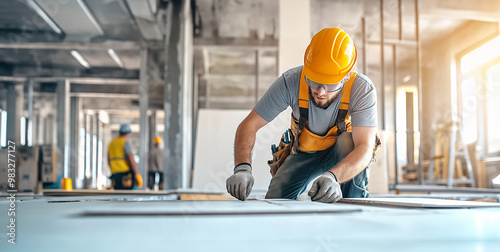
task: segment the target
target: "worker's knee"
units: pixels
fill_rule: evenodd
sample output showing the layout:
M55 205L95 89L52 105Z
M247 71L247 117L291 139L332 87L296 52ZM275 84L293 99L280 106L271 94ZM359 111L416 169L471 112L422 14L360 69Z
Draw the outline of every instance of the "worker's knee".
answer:
M365 198L369 197L370 194L367 188L369 181L369 173L370 169L369 164L366 168L349 181L345 183L342 184L341 187L343 191L343 197L346 198Z
M271 181L267 192L265 198L268 199L286 198L287 199L297 199L299 192L300 188L297 183L294 183L294 179L290 174L283 171L283 168Z
M354 143L352 137L352 132L343 132L338 138L336 142L336 146L335 148L337 152L338 150L338 154L342 159L345 157L354 150Z

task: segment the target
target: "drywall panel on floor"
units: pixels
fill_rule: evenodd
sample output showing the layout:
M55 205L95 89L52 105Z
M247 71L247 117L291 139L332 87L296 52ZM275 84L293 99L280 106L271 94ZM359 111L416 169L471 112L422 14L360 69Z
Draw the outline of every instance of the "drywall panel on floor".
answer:
M467 201L455 200L437 199L425 198L346 198L340 200L339 203L355 204L371 206L401 207L416 208L465 208L488 207L500 207L500 203L484 202Z
M80 216L87 216L85 217L97 216L186 216L190 215L197 216L252 215L260 215L264 214L268 215L275 214L283 215L288 214L327 214L348 213L361 212L361 208L357 206L342 204L326 204L315 202L310 202L278 199L270 200L255 200L241 201L233 199L234 200L212 200L184 201L180 200L154 201L144 201L130 202L118 201L107 204L84 209Z
M234 162L234 155L233 151L235 135L237 127L250 112L250 110L215 110L201 109L199 112L194 156L193 189L205 192L226 192L225 180L233 174ZM278 143L284 131L289 128L291 111L289 108L276 118L258 131L253 152L252 164L255 181L253 189L263 191L267 190L271 177L267 160L271 159L271 152L270 145Z

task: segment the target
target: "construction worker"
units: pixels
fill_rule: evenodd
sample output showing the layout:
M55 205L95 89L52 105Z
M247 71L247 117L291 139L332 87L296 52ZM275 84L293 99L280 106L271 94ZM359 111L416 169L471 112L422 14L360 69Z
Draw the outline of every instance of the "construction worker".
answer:
M129 124L121 124L119 131L120 135L109 144L108 153L108 162L111 172L112 188L117 189L133 189L135 186L140 187L142 186L142 178L137 169L137 165L134 159L130 143L127 140L131 132L131 128Z
M277 198L297 199L306 189L309 183L314 181L308 195L314 201L333 203L341 198L368 197L367 187L369 174L369 165L374 156L377 126L377 97L375 87L369 78L352 70L357 58L357 50L351 37L340 28L326 28L315 34L305 52L304 65L287 70L276 80L250 113L238 126L235 138L234 151L235 166L233 175L227 179L226 184L228 193L240 200L246 200L252 189L254 182L252 174L251 155L257 131L290 106L292 110L292 120L290 132L291 141L285 140L283 146L273 152L280 153L288 149L289 155L274 156L281 162L277 170L272 168L273 176L266 195L266 199Z
M156 189L154 186L158 183L158 189L163 190L163 152L161 148L161 144L162 140L160 137L154 137L153 142L154 146L152 150L150 150L148 157L148 170L149 168L148 177L148 187L151 189Z

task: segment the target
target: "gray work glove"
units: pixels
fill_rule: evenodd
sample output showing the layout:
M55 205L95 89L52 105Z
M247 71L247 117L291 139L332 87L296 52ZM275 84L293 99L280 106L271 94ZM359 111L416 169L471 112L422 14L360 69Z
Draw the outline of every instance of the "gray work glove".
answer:
M240 164L234 168L234 174L226 180L226 187L228 192L233 196L240 200L245 201L250 193L254 184L254 179L251 172L252 169L249 163Z
M312 186L308 194L311 198L312 201L317 201L325 203L334 203L342 198L342 194L341 190L340 185L337 181L336 177L330 170L324 173L314 181Z

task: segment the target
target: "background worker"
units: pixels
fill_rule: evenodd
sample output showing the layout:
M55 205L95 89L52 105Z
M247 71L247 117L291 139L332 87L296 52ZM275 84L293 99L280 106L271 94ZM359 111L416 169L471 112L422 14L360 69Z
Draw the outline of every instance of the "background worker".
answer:
M158 182L158 189L161 190L163 189L163 152L161 148L161 144L162 140L160 137L156 137L152 140L154 145L152 150L150 150L148 157L148 187L151 189L157 189L154 187Z
M270 183L266 198L279 198L298 199L299 195L305 191L309 183L315 180L308 194L312 200L329 203L338 201L342 197L368 197L369 193L366 189L369 175L369 165L373 157L376 135L377 117L376 90L369 78L352 70L357 58L357 50L350 36L339 28L325 28L314 36L306 50L304 58L304 65L287 70L276 80L250 113L239 125L235 136L234 153L235 163L234 174L226 180L228 193L241 200L246 200L251 191L254 181L251 164L251 154L255 141L257 131L277 116L289 106L292 108L292 131L295 137L291 153L280 166Z
M131 132L131 128L129 124L121 124L119 132L120 135L109 144L108 151L108 162L111 172L112 187L115 189L133 189L134 186L141 187L142 185L142 178L137 169L137 165L134 159L130 143L127 140Z

